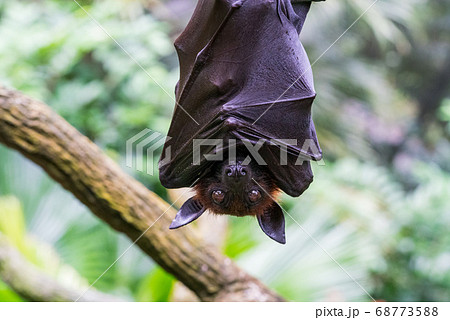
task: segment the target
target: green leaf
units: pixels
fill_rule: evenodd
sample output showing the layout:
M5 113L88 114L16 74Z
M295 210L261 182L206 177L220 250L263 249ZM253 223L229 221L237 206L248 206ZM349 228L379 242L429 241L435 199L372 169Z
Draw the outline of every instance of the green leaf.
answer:
M159 267L155 267L155 269L151 272L144 278L143 278L138 287L135 297L136 301L147 301L162 302L169 301L169 299L175 283L175 278L171 275Z

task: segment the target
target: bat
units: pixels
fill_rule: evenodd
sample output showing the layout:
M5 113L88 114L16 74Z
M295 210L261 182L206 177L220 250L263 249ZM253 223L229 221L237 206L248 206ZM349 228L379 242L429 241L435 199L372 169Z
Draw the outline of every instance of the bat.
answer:
M264 233L277 242L285 244L285 223L283 210L276 201L280 191L297 198L308 188L313 179L310 161L319 161L322 156L311 114L311 108L315 95L311 66L306 53L299 39L299 35L311 5L311 1L267 0L199 0L192 17L185 29L175 41L180 67L180 78L175 89L176 105L159 164L159 175L162 185L168 188L193 187L196 194L182 205L169 229L176 229L195 220L208 210L213 213L237 216L256 216L260 226Z

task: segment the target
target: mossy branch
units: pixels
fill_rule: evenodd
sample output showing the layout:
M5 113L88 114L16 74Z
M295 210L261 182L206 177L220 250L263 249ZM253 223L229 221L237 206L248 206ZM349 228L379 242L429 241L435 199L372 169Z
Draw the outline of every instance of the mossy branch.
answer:
M133 241L137 241L138 246L164 269L172 274L194 292L202 301L281 301L282 298L268 289L259 281L238 268L231 260L207 245L187 227L174 231L169 231L168 227L176 212L165 202L134 179L127 175L92 142L80 133L43 103L32 99L17 91L0 86L0 142L18 151L41 167L56 181L73 194L96 215L116 230L124 233Z

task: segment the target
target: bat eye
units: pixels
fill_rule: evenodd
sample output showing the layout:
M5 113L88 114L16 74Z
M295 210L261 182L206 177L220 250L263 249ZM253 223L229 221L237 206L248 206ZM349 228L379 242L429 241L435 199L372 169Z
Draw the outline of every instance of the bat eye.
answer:
M217 204L221 204L224 200L225 196L225 193L221 190L216 190L214 191L213 191L211 196L212 196L213 201Z
M261 200L261 192L258 190L253 190L249 192L248 195L250 202L254 203L258 201L260 198Z

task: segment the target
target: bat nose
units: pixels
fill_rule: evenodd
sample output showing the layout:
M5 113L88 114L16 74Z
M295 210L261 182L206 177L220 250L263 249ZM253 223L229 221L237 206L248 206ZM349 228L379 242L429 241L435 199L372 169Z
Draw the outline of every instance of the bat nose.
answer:
M248 175L248 171L247 166L243 165L239 165L234 164L226 166L225 171L225 173L226 177L233 178L238 178L245 177Z

